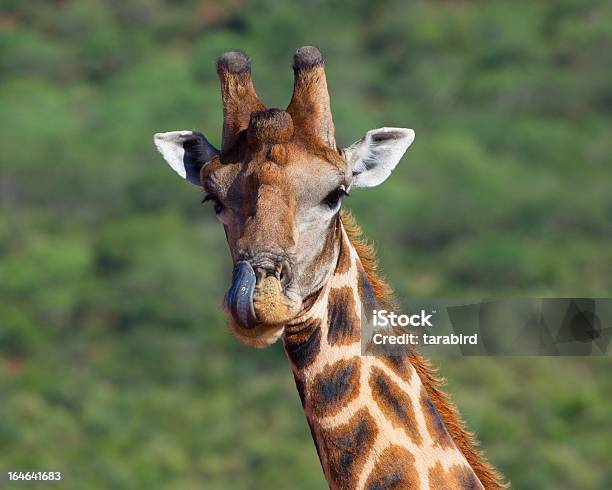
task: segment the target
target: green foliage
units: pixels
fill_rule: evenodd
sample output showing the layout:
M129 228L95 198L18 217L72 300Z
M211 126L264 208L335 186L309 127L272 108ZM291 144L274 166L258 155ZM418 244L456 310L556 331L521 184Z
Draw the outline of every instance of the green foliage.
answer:
M375 126L414 127L417 140L389 181L380 188L357 192L346 202L380 250L382 266L400 296L609 296L612 289L612 173L609 160L612 153L612 8L607 2L568 0L547 4L528 2L353 2L350 7L339 2L222 1L5 1L0 9L0 469L58 469L66 474L63 488L312 489L324 487L320 467L280 345L259 352L240 345L227 330L220 304L231 273L223 232L208 209L199 206L199 191L179 180L162 162L151 142L154 132L189 128L202 130L217 145L221 135L221 110L214 61L222 51L238 48L252 55L256 87L267 105L285 107L291 92L291 54L299 45L316 44L324 51L339 143L348 144ZM478 433L487 452L517 488L611 489L609 421L612 417L610 362L587 359L441 359L442 370L471 429Z

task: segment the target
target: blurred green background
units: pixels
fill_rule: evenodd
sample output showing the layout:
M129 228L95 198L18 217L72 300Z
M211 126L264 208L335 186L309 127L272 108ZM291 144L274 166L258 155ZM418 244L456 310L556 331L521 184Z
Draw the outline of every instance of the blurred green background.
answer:
M292 91L291 55L298 46L316 43L324 52L339 144L347 145L372 128L385 125L415 128L417 139L389 181L375 190L355 192L346 203L378 246L383 268L400 297L567 296L610 296L612 289L612 3L603 1L511 2L331 2L150 0L0 1L0 469L62 469L68 489L320 489L325 485L281 344L259 352L240 345L229 333L220 307L231 269L223 233L210 208L199 206L200 193L168 169L151 144L154 131L201 129L218 147L222 120L215 61L220 52L238 48L251 54L257 90L267 105L285 107ZM489 457L518 489L612 489L612 371L608 359L436 359L470 428L477 432Z

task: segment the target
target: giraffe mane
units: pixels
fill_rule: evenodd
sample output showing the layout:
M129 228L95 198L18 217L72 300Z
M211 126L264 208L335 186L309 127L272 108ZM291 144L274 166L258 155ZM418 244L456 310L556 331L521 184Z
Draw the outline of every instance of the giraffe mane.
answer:
M475 437L474 433L467 430L464 422L454 404L442 389L445 380L437 375L437 369L432 366L429 361L417 354L411 353L408 358L416 371L439 415L462 453L483 485L485 489L490 490L508 488L509 484L503 482L503 477L488 461L481 451L477 449L479 444ZM345 231L360 260L377 300L387 307L397 307L397 302L392 288L379 273L378 263L375 247L363 237L362 231L349 211L341 209L340 218Z
M397 307L393 289L381 275L379 271L376 250L373 244L363 237L362 231L360 227L356 222L351 212L342 208L340 212L340 217L342 224L351 244L357 253L377 300L382 304L388 307Z
M508 488L509 484L503 482L503 477L491 464L477 447L479 443L476 439L474 433L467 430L465 424L456 407L442 388L446 381L438 376L438 370L432 366L428 360L417 354L412 354L408 357L445 425L459 448L483 485L485 489L489 490Z

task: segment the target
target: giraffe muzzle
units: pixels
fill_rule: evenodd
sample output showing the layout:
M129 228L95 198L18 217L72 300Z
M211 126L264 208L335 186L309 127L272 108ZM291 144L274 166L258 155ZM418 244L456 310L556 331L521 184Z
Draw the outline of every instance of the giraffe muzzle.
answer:
M275 328L295 317L299 312L301 305L300 299L291 288L291 277L290 264L286 261L272 261L263 254L254 259L237 261L234 267L232 283L226 295L226 305L233 318L240 328L251 331L254 336L263 329Z
M234 319L244 328L253 328L257 320L254 308L253 295L256 283L256 275L250 263L246 261L240 261L236 263L233 272L233 280L226 296L226 304Z

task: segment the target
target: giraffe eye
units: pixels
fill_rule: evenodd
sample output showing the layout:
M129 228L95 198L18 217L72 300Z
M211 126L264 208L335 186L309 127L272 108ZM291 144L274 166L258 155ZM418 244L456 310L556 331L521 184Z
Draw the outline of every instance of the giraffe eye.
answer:
M331 209L335 209L338 205L342 197L349 195L344 185L341 185L333 191L327 195L323 201L324 204Z
M202 203L205 203L209 201L213 203L213 210L216 215L220 214L223 211L224 207L223 205L218 198L209 194L208 194L203 197Z

